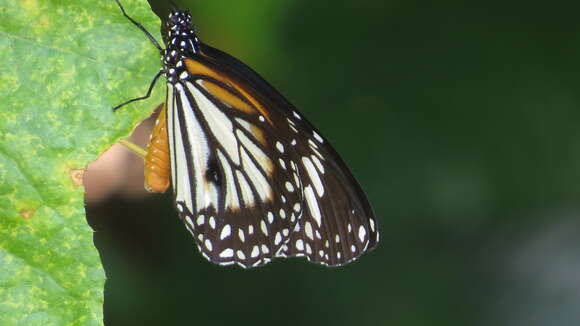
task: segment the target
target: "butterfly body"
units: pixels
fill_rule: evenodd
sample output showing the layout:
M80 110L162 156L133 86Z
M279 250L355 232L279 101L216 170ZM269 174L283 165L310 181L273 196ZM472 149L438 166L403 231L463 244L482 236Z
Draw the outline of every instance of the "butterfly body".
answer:
M166 22L167 33L164 38L166 48L162 53L163 73L167 81L166 109L159 118L151 140L167 138L170 176L177 210L186 227L193 236L202 255L212 262L222 265L236 264L245 268L260 266L278 257L305 256L308 260L330 266L339 266L352 261L375 246L379 238L376 220L364 193L340 157L320 134L287 100L254 71L236 59L199 41L191 22L190 13L174 9Z

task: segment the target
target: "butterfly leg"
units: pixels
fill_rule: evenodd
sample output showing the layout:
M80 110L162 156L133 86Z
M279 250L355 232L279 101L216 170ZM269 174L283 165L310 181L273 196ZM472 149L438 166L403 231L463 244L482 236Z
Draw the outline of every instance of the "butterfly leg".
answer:
M145 96L140 97L132 99L121 104L113 108L113 112L124 106L128 104L136 101L143 100L149 98L156 83L159 78L162 74L164 70L160 70L156 75L152 81L147 92Z

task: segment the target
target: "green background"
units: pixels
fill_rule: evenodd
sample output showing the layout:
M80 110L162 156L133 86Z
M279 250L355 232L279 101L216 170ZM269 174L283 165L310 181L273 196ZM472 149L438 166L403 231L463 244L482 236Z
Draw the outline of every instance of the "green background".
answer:
M140 203L117 198L87 209L89 222L96 229L95 242L101 254L108 279L105 291L105 323L110 325L570 325L580 322L580 122L580 25L577 18L578 6L532 1L438 2L366 0L354 1L178 1L180 6L191 10L202 41L232 54L251 66L273 84L316 125L342 155L366 190L380 223L381 241L377 249L357 262L340 269L328 269L297 259L275 262L263 268L247 271L210 265L198 253L174 211L170 196L153 196ZM156 12L164 18L167 5L151 0ZM150 81L143 79L144 91Z

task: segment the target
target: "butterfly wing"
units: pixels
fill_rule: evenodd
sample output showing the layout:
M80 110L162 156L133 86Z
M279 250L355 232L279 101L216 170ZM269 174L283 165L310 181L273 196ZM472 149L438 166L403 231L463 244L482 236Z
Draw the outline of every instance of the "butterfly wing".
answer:
M349 262L374 246L378 240L376 221L366 197L346 166L334 150L306 120L273 88L247 66L223 52L202 44L200 53L184 61L186 69L177 83L168 83L168 126L172 168L172 179L177 209L186 226L196 239L198 247L204 256L212 262L226 265L236 263L243 267L254 267L268 262L274 257L305 256L312 261L334 266Z
M291 156L291 160L297 167L303 192L304 212L287 242L277 254L278 257L293 256L305 256L311 261L332 266L342 265L351 261L375 247L379 240L379 233L376 218L363 190L338 154L314 126L310 123L278 92L267 82L245 64L225 53L209 46L202 44L203 53L210 57L225 70L234 75L255 92L256 96L269 110L271 116L282 122L277 128L276 137L281 138Z

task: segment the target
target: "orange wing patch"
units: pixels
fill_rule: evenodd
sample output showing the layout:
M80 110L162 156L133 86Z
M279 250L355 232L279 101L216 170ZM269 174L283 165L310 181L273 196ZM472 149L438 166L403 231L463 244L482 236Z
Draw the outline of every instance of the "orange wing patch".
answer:
M268 112L258 100L257 100L237 82L231 78L213 69L194 59L186 58L185 60L185 64L189 73L195 75L204 75L212 78L232 87L242 95L249 102L253 105L255 109L259 111L272 126L274 125L270 117ZM216 93L211 94L215 96L226 103L236 97L230 92L214 84L213 85L221 90ZM233 106L236 108L246 112L245 110L249 107L247 103L244 103L245 107ZM206 80L203 85L207 85ZM235 99L238 101L243 102L239 99Z
M166 118L166 105L161 103L161 109L147 146L147 153L145 157L144 178L145 176L145 187L147 191L152 192L162 193L166 191L170 184L169 178L171 171L169 156L169 148Z
M236 109L248 114L255 114L256 110L250 105L242 100L238 97L227 90L221 87L216 84L206 80L202 80L201 84L205 89L228 106L234 109Z

